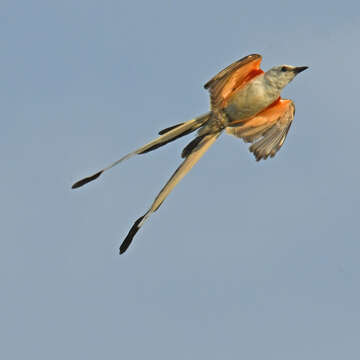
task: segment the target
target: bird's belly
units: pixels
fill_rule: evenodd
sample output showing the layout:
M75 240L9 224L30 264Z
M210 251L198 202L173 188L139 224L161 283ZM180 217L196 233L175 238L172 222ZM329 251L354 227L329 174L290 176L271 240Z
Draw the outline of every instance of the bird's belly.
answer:
M263 88L259 86L253 86L245 89L236 93L229 99L227 104L224 110L229 118L230 122L234 121L238 121L254 116L275 101L278 95L271 96L263 90Z

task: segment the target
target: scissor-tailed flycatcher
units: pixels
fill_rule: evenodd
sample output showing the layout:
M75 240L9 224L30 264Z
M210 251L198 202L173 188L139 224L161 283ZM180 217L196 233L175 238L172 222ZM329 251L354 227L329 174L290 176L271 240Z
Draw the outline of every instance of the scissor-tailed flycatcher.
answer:
M71 188L77 188L97 178L104 172L123 161L135 155L147 153L198 129L198 135L182 150L182 155L185 159L159 193L148 211L135 222L120 247L120 254L126 251L131 243L134 236L150 215L156 211L176 185L205 153L224 130L230 134L252 143L249 149L255 156L257 161L270 157L274 157L284 142L294 117L295 109L294 103L290 100L280 98L280 92L296 75L306 69L306 66L298 67L287 65L276 66L264 73L260 68L262 57L256 54L252 54L235 62L220 72L203 86L210 91L211 110L207 113L191 120L165 129L159 132L159 137L138 149L126 155L112 164L96 173L75 183Z

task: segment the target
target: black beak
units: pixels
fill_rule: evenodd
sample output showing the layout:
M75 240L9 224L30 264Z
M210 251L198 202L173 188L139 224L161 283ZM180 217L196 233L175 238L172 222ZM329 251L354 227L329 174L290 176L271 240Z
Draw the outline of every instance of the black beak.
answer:
M307 66L303 66L301 67L296 67L292 70L296 73L294 74L297 74L309 68Z

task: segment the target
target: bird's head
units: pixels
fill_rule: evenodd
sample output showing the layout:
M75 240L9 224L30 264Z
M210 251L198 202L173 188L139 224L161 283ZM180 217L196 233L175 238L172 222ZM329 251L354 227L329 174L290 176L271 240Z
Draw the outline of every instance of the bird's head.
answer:
M274 86L279 89L277 90L282 90L296 75L303 71L307 69L309 67L305 66L297 67L289 65L280 65L272 68L265 73L265 79L269 81L273 87Z

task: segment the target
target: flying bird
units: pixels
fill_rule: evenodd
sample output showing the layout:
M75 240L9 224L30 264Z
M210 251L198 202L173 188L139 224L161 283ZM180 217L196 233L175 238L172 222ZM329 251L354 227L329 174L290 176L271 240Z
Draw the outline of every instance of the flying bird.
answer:
M197 130L197 136L182 150L182 156L184 160L161 190L146 213L136 220L120 247L120 255L127 250L135 235L152 213L156 211L177 184L213 144L224 131L247 142L252 143L249 149L254 155L257 161L270 157L274 157L284 142L294 117L295 109L293 101L281 98L280 94L282 89L298 74L309 67L305 66L296 67L289 65L276 66L265 72L259 68L263 56L256 54L251 54L233 63L221 71L203 86L210 92L210 111L200 116L190 120L167 128L159 132L159 137L143 146L128 154L94 174L75 183L71 188L78 188L96 179L103 173L121 162L134 156L147 153L181 137L189 134Z

